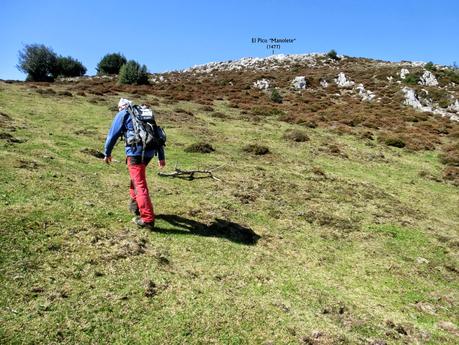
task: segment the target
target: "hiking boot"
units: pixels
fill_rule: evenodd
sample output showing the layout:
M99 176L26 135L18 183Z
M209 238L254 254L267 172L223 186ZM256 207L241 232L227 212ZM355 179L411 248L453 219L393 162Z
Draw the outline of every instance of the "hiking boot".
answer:
M128 207L129 211L134 214L138 216L140 215L139 207L138 206L137 202L131 199Z
M152 230L154 229L154 221L150 222L145 222L139 217L135 217L131 220L140 227L145 228Z

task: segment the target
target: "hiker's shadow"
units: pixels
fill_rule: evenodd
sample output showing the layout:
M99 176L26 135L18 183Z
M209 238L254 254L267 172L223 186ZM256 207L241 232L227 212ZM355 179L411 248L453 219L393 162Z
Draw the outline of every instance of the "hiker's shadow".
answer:
M158 220L163 220L175 227L171 229L166 229L155 226L155 231L160 233L182 235L190 235L225 238L236 243L247 245L255 245L260 238L252 229L240 225L236 223L216 218L210 225L205 224L200 222L175 215L159 215L155 218Z

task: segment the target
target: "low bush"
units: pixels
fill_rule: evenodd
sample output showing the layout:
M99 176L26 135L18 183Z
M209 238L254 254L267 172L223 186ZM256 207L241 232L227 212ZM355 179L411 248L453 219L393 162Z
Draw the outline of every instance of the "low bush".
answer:
M404 81L406 84L413 85L417 85L420 80L420 73L410 73L406 75Z
M280 94L277 89L273 89L271 93L270 99L275 103L281 103L283 102L283 98Z
M331 50L327 53L327 57L334 60L339 60L339 57L337 56L337 52L333 49Z
M433 62L429 61L431 62L426 63L424 67L426 70L431 71L431 72L436 71L436 67L434 66Z

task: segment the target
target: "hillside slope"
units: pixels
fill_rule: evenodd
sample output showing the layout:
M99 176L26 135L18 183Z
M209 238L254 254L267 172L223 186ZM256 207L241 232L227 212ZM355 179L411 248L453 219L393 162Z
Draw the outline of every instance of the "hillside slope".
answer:
M445 153L454 154L456 122L432 114L420 113L398 103L366 103L356 99L353 89L341 93L348 103L328 98L328 89L321 94L318 87L303 91L287 91L292 76L248 70L236 77L233 71L193 78L190 71L163 75L164 83L135 87L118 86L110 79L86 79L48 84L0 83L0 167L0 193L1 275L0 310L2 343L173 343L258 344L262 343L347 344L456 344L458 337L458 258L459 190L445 173ZM121 143L113 153L118 162L106 167L98 157L120 95L152 105L168 135L167 168L214 168L219 181L208 178L176 179L157 176L155 163L147 173L158 217L156 232L136 229L127 210L128 180ZM264 77L277 80L284 102L275 105L265 93L251 84ZM379 120L384 124L376 128L343 122L352 117ZM210 153L189 153L184 150L195 143L208 143L216 150ZM406 141L407 148L387 146L383 135L393 135ZM377 111L400 108L399 117ZM256 145L268 147L269 153L260 155Z

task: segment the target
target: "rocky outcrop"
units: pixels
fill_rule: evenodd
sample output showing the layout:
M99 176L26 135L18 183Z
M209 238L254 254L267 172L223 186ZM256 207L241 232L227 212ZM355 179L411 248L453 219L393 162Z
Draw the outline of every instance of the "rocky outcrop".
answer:
M458 100L451 106L454 108L448 108L449 111L440 108L436 105L432 103L430 99L420 99L416 94L415 90L407 87L403 87L402 90L405 96L404 104L410 106L419 111L426 112L430 112L434 114L439 115L443 117L447 117L451 120L455 121L459 121L459 115L456 114L454 110L457 104L459 110L459 104Z
M297 89L305 89L307 85L307 81L305 77L306 76L296 76L291 83L294 88Z
M421 85L430 86L438 86L438 82L435 76L429 71L424 71L423 75L420 78L419 84Z

